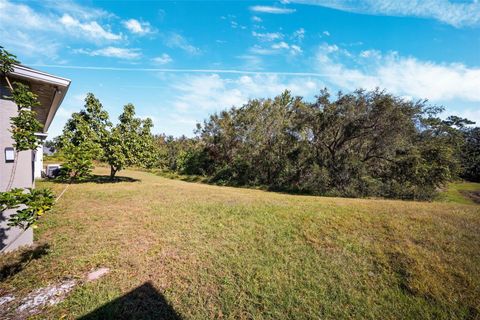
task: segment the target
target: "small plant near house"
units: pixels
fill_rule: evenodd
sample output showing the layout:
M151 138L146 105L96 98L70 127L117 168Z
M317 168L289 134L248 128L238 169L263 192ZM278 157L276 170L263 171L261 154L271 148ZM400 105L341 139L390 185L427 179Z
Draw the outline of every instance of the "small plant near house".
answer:
M36 118L36 112L32 109L40 105L37 95L30 91L27 85L17 82L13 82L13 87L8 76L13 70L13 65L21 63L16 58L16 56L10 53L0 46L0 72L5 79L10 90L12 99L18 107L18 111L17 116L11 118L11 131L14 142L13 146L16 152L15 161L12 168L9 181L5 192L0 192L0 212L10 209L17 209L17 212L10 217L8 225L27 229L35 224L39 217L52 208L54 201L53 193L49 189L38 190L30 189L24 190L19 188L11 189L13 184L17 166L18 153L21 151L32 150L36 149L40 144L40 139L34 134L41 130L42 126ZM23 204L24 207L20 209Z
M25 230L32 226L34 227L38 219L46 212L52 209L54 204L55 198L51 190L47 189L40 189L38 190L30 188L25 190L20 188L15 188L7 192L0 193L0 213L8 209L17 209L17 213L11 216L8 222L9 226L19 227Z

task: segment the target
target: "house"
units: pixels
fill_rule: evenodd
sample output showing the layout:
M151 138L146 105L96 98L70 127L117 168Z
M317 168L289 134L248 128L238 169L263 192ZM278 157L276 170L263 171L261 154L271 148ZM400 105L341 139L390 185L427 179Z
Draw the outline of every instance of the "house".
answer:
M18 111L16 104L12 101L10 91L6 80L1 76L0 83L0 192L5 192L11 178L12 171L16 161L16 169L13 178L12 188L26 188L33 187L35 178L40 177L43 166L43 146L39 146L37 150L20 151L18 157L12 160L16 155L13 149L13 141L10 130L10 118L16 115ZM37 119L43 126L43 131L36 133L42 140L46 139L49 127L68 90L71 81L67 79L36 70L20 65L15 65L13 71L8 76L11 83L16 81L29 85L31 91L36 94L41 105L34 109L37 113ZM7 219L13 212L5 211L0 218L0 250L7 251L13 250L20 246L31 244L33 240L33 234L32 229L22 233L21 229L7 227Z

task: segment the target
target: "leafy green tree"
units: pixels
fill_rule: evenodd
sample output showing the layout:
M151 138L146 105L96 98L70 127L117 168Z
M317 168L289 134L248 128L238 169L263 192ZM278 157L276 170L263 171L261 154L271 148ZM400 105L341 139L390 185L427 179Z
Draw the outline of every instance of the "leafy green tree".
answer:
M349 196L381 196L397 198L430 199L439 187L456 177L459 172L459 151L463 143L463 132L468 120L457 117L441 120L438 116L444 109L427 105L426 101L406 101L378 89L372 91L358 90L349 94L340 93L333 98L325 88L313 103L304 102L300 97L294 97L287 91L272 99L252 100L240 108L233 108L213 115L201 125L197 126L197 141L190 147L178 153L182 166L175 168L185 172L203 172L211 177L212 181L231 184L252 185L262 185L270 188L330 195ZM184 169L188 163L188 171Z
M85 99L85 108L79 112L73 113L71 117L66 123L61 136L58 141L58 146L65 160L61 173L63 178L79 180L87 179L91 174L93 167L93 159L102 159L104 142L109 136L109 128L111 125L107 111L104 110L103 106L100 102L92 93L88 93Z
M480 182L480 127L468 129L465 133L465 143L462 147L461 158L462 171L461 176L465 179L476 182Z
M151 129L153 125L151 120L147 118L145 120L135 117L135 108L133 104L128 104L124 106L124 111L119 117L119 123L108 132L101 142L103 150L103 160L110 165L110 178L113 180L117 172L128 166L139 166L148 167L153 163L154 147L153 137L151 133Z
M71 143L64 144L61 154L64 159L60 172L60 178L63 179L73 181L80 181L85 180L91 177L91 173L94 166L92 159L96 156L92 153L93 148L90 147L88 143L83 143L79 145L75 145Z

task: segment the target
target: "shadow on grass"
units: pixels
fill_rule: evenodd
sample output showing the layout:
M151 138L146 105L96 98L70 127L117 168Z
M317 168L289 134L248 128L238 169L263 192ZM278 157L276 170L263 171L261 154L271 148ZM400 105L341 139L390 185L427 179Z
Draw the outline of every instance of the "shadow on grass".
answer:
M70 183L74 184L89 183L108 184L112 183L127 182L139 182L142 180L124 176L117 176L112 179L111 179L109 175L93 175L90 177L85 179L79 180L71 180L58 178L54 179L50 179L47 181L51 181L55 183Z
M33 248L29 248L24 250L14 261L8 264L1 267L0 272L0 281L3 281L13 276L23 270L31 261L39 259L44 256L48 254L50 246L47 244L42 244L44 245L39 245Z
M106 319L156 319L181 320L182 318L172 307L161 293L156 290L150 282L145 282L145 283L126 294L110 302L79 318L81 320Z
M465 197L473 201L474 203L479 204L480 204L480 191L473 191L461 190L460 193L461 194Z
M153 173L157 175L165 178L187 182L206 184L216 186L223 186L236 188L249 189L259 190L272 192L291 195L317 196L334 197L342 197L339 195L317 194L311 191L294 188L284 188L276 186L258 185L244 184L240 183L236 183L228 181L216 180L211 177L196 175L184 175L175 173L160 171L153 171Z

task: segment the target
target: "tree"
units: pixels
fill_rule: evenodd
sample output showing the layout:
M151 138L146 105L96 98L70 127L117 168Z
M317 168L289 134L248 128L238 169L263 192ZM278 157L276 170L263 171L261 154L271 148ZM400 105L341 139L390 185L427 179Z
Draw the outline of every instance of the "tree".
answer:
M201 125L197 126L197 142L180 153L185 173L202 172L210 176L212 181L231 184L266 186L270 188L330 195L349 196L381 196L397 198L430 199L439 187L459 174L459 151L463 143L463 132L468 120L454 116L442 121L437 115L444 109L427 105L426 101L408 101L377 89L372 91L358 90L349 94L340 93L333 98L325 88L313 103L304 102L301 97L294 97L287 91L272 99L252 100L240 108L233 108L213 115Z
M58 141L58 146L65 159L61 173L62 177L70 179L79 180L85 179L89 177L93 168L93 159L102 159L104 141L108 138L111 125L107 111L104 110L103 106L100 102L92 93L88 93L85 99L85 108L79 112L73 113L71 117L64 126L63 132Z
M128 104L124 106L124 112L119 116L119 123L108 132L101 142L103 150L103 155L102 159L110 165L110 178L113 180L117 172L128 166L132 166L136 165L146 167L150 166L153 162L154 148L153 137L151 133L152 121L148 118L144 120L135 117L135 108L133 104Z
M468 129L465 133L465 143L462 148L461 157L461 162L462 170L461 177L470 181L480 182L480 127Z

